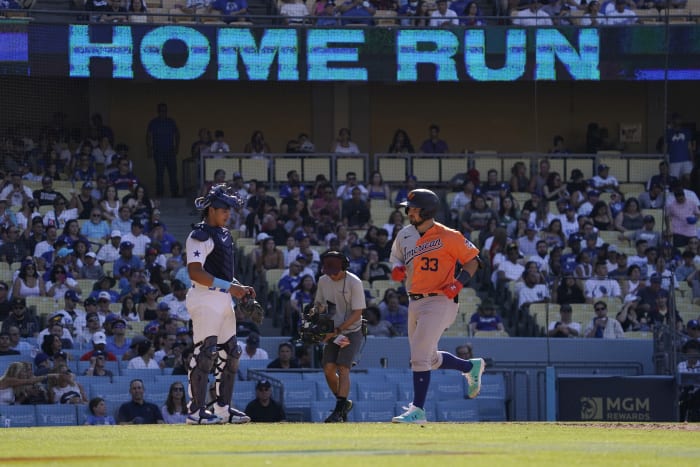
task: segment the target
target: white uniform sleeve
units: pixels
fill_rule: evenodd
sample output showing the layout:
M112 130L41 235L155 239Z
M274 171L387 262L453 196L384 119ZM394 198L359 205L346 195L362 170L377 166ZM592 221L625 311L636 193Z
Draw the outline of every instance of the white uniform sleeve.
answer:
M191 233L186 240L187 263L199 263L203 264L208 256L214 248L214 241L210 238L203 242L192 238Z

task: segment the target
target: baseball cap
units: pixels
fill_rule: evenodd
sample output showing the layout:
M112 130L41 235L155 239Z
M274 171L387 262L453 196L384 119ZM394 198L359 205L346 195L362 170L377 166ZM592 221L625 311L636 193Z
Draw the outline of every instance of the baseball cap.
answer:
M618 253L621 251L614 245L610 245L608 248L608 253Z
M106 344L107 342L105 333L101 331L98 331L93 334L92 339L93 344Z
M309 237L307 233L301 230L295 233L295 240L299 241L301 240Z
M587 192L587 196L591 197L592 196L599 196L600 194L600 192L596 190L590 190Z
M185 284L181 281L176 279L171 282L171 286L173 290L185 290L186 288Z
M238 179L242 179L243 178L241 174L239 172L235 172L233 175L232 179L234 180Z
M501 182L500 188L501 190L505 190L509 191L510 189L510 184L505 182L503 182L502 184Z
M660 275L658 274L653 274L650 279L650 282L653 283L659 283L659 285L662 281L662 279Z
M121 238L122 235L120 231L118 230L112 230L110 237L115 238Z
M84 306L92 305L96 305L97 303L94 297L89 297L83 302Z
M45 176L43 177L42 178L42 182L52 182L53 180L54 179L50 176Z
M128 241L122 241L120 245L120 249L129 248L133 248L134 246L134 244L132 242Z
M262 232L258 234L256 238L256 243L259 242L261 242L270 238L271 238L270 235L264 232Z
M85 254L87 255L84 256L89 257L95 259L96 259L96 254L93 252L91 251Z
M170 308L167 302L162 301L160 302L159 303L157 309L160 311L166 310L170 310Z
M139 345L141 343L146 341L147 339L145 336L137 335L132 338L130 345L132 348Z
M506 250L510 250L513 249L518 250L519 248L518 244L516 243L510 243L509 245L508 243Z
M118 315L111 313L105 317L105 324L111 324L115 322L119 317Z
M560 312L572 312L572 308L570 304L565 304L567 303L560 305Z
M119 274L122 275L126 274L130 271L130 267L126 265L119 267Z
M119 323L121 323L125 326L127 325L127 321L123 318L117 315L112 315L116 317L115 318L112 322L112 325Z
M77 293L73 290L69 290L65 292L64 297L65 299L69 299L73 301L78 302L80 299Z
M88 181L84 183L83 182L82 188L85 189L92 189L94 186L92 182Z
M306 262L307 260L305 255L304 254L300 254L296 256L296 261L302 261Z
M248 345L255 346L259 346L260 342L260 338L258 334L254 333L250 333L246 340L246 344Z
M57 257L61 258L65 257L74 253L74 251L75 250L64 247L63 246L57 253Z
M264 379L259 381L258 381L256 385L256 390L263 389L267 389L271 388L271 384L269 380Z
M693 320L689 320L686 327L689 329L697 330L700 329L700 323L698 320L694 319Z
M145 251L145 255L152 255L157 256L158 252L155 248L149 248Z
M599 164L597 170L598 168L598 171L604 170L609 168L610 167L606 164ZM625 0L621 0L623 1Z
M101 356L106 357L107 353L101 350L94 350L91 355L93 357L97 357Z
M643 222L655 222L655 218L651 215L645 215L643 218Z
M105 291L100 291L97 297L98 302L100 300L107 300L111 302L111 296L109 292Z
M189 332L188 328L184 327L180 327L176 329L176 335L185 334L189 334Z
M164 225L162 222L158 221L153 221L150 226L152 231L154 229L157 227L164 227Z
M526 230L532 230L536 231L537 229L536 224L531 222L529 222L526 227Z
M141 221L139 220L134 220L131 225L132 227L136 227L143 228L143 225Z
M159 330L159 325L156 323L151 323L144 328L144 334L157 334Z

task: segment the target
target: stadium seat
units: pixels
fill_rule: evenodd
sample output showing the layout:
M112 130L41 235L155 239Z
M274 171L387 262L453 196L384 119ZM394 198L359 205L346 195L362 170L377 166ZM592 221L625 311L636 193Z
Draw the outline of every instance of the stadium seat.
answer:
M389 422L395 414L395 399L383 401L363 400L354 401L353 409L351 411L348 415L349 421L358 422Z
M505 399L489 398L482 398L481 395L476 399L478 407L478 416L480 421L506 421L507 417L506 412Z
M36 408L32 405L2 405L2 415L7 420L10 427L32 427L37 425Z
M248 380L248 369L262 369L266 368L270 361L269 359L260 359L256 360L240 360L239 364L238 375L238 379L243 380Z
M108 407L112 410L118 408L118 405L131 400L128 384L121 384L99 383L97 384L91 384L89 390L89 398L100 397L108 402ZM148 391L148 386L145 387L146 391Z
M317 175L322 174L329 180L331 177L331 160L329 156L313 157L309 156L305 156L302 162L303 163L302 167L303 169L301 175L303 183L313 183L315 180Z
M448 374L441 375L434 372L431 378L430 387L435 390L436 395L434 400L438 401L456 399L464 399L465 389L465 379L463 375L457 371L453 371Z
M162 375L162 369L137 369L121 368L120 375L133 379L141 379L145 382L153 382L156 375Z
M480 393L478 397L479 400L486 399L498 399L505 400L506 396L506 388L504 375L501 373L484 373L482 376L482 384ZM467 385L465 385L465 391L464 396L467 397Z
M389 402L394 403L397 399L397 383L384 381L385 382L355 382L355 393L356 391L358 401L376 401Z
M447 400L436 402L437 421L442 422L475 422L480 420L479 413L479 402L476 400Z
M36 410L37 426L74 426L78 425L78 417L77 410L82 406L78 406L70 404L43 404L41 405L36 405Z
M335 399L331 400L312 401L310 407L310 421L316 423L320 422L324 422L325 420L335 408Z
M289 382L285 384L283 389L284 395L283 401L285 407L309 407L312 401L317 399L316 385L301 381L297 381L293 382Z
M405 182L408 173L407 160L403 157L383 156L378 159L377 164L377 169L382 175L383 180L388 183L401 183Z
M412 379L413 378L409 377L404 381L399 382L397 386L398 392L398 400L404 400L411 401L413 398L413 384ZM431 375L431 385L429 387L426 399L429 400L436 400L436 385L432 383L433 378L432 377L436 374L433 371L433 375Z

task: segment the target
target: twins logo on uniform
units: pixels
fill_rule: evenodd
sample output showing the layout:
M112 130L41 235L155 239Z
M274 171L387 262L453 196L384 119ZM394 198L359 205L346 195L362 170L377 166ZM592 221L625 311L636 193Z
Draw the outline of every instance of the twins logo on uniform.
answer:
M407 264L411 262L413 258L422 254L442 248L443 245L441 239L438 239L418 245L414 248L405 251L405 263Z

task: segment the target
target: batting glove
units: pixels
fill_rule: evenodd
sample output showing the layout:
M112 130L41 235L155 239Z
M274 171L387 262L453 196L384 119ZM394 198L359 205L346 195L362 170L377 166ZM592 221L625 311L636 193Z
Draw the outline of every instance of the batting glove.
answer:
M406 277L406 266L404 265L399 265L401 266L396 266L392 269L391 276L392 280L398 282L402 282Z
M447 298L453 299L457 296L464 286L461 282L455 280L453 283L443 288L442 291Z

